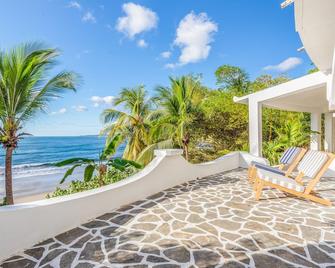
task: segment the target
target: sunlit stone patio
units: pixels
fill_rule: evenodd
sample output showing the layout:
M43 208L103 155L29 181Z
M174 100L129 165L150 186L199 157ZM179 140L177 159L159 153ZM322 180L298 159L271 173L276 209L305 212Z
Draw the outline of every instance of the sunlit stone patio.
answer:
M115 211L106 214L79 227L38 244L22 253L7 260L0 267L163 267L317 267L335 267L335 207L326 207L310 202L286 196L274 190L265 190L261 201L255 202L251 187L247 182L245 170L240 169L196 180L169 189ZM335 200L335 180L325 179L318 185L322 195ZM31 232L39 232L32 225Z

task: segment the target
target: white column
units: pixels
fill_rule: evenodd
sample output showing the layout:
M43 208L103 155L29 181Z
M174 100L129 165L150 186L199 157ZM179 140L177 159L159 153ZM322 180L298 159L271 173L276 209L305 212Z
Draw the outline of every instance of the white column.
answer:
M333 150L333 113L325 113L325 138L324 145L325 151L330 152L334 151Z
M334 47L333 53L332 66L332 70L330 74L328 75L327 88L327 99L329 103L329 109L330 111L335 110L335 49Z
M318 132L320 134L312 134L311 136L310 149L315 150L320 150L321 148L321 114L319 113L311 113L311 130L314 131Z
M249 99L249 149L251 154L258 156L262 156L262 104L251 99Z

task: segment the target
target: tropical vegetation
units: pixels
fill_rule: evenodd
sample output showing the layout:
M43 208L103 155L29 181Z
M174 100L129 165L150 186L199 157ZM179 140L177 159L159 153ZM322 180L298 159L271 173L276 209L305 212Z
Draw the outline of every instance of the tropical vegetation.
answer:
M212 89L204 86L201 82L201 76L192 75L173 78L170 78L170 85L166 87L161 86L157 87L151 99L146 95L146 91L142 90L141 100L147 100L150 104L145 111L146 125L142 128L142 137L146 139L139 139L139 135L132 135L123 141L130 143L142 140L142 149L137 151L137 157L131 159L146 164L153 158L153 149L166 148L182 148L186 159L192 162L198 162L210 160L232 151L241 150L248 150L248 114L247 107L233 102L233 97L259 91L272 86L288 81L289 77L283 76L273 77L269 75L262 75L251 81L246 71L236 66L222 65L215 72L218 89ZM308 146L311 132L309 125L310 119L308 114L275 110L264 108L263 117L263 153L272 163L276 162L284 149L290 146ZM122 127L129 129L127 120L108 121L111 122L107 127L110 138ZM109 114L107 109L103 114ZM124 96L122 90L120 96Z
M72 180L67 187L58 186L53 193L47 195L47 198L55 197L79 192L96 188L119 181L137 172L142 166L134 161L120 158L113 157L116 152L117 147L122 136L119 134L112 139L106 146L100 155L99 160L84 158L73 158L61 161L62 162L55 163L55 166L60 167L72 165L65 173L59 184L63 184L68 177L72 175L75 169L82 166L85 166L83 179Z
M70 158L54 164L54 165L58 167L62 167L72 165L65 173L63 177L60 182L60 184L64 183L67 178L72 175L75 169L82 166L85 166L83 178L85 182L90 182L94 178L98 181L100 186L106 185L104 179L106 175L111 169L115 169L123 172L129 167L133 167L139 169L143 166L131 160L124 159L120 158L113 158L113 156L116 152L117 147L121 139L121 134L115 136L109 141L100 155L99 160L87 158Z
M119 143L127 141L127 144L123 154L123 157L130 160L136 160L141 152L148 144L149 132L153 119L151 112L152 110L152 99L148 98L147 94L143 86L139 86L135 88L126 88L122 89L118 97L114 101L113 108L105 109L102 115L105 126L101 133L107 135L107 143L116 136L120 136Z
M79 179L72 180L69 184L64 187L58 186L55 191L51 193L46 196L48 198L57 197L71 194L80 192L97 188L101 187L103 183L103 185L108 185L122 180L138 172L138 169L134 167L129 165L130 166L126 166L124 170L113 168L108 169L104 176L98 177L100 176L93 176L91 180L87 181Z
M0 141L5 151L5 189L6 191L5 204L14 204L12 180L12 156L14 151L18 146L21 139L27 134L22 131L24 124L35 116L39 111L45 111L49 102L57 98L66 91L75 91L79 83L79 76L73 72L64 71L60 72L55 75L50 75L50 71L55 65L60 52L56 49L52 48L48 48L41 44L35 43L27 43L18 46L9 51L4 51L0 52L0 119L1 123L0 130Z
M83 178L77 178L65 186L61 185L48 197L58 196L95 188L115 182L130 176L152 160L155 149L174 148L182 148L187 161L198 162L212 160L229 152L239 150L248 150L248 107L233 102L233 97L259 91L290 80L285 76L273 77L269 75L261 75L252 81L246 71L236 66L222 65L214 72L217 86L213 88L206 87L201 80L201 75L188 75L170 78L168 86L158 86L150 96L143 85L132 88L123 88L115 99L113 105L101 114L105 126L100 133L106 136L106 145L98 159L76 158L68 159L55 164L58 166L70 166L60 182L62 184L79 166L84 169ZM13 204L12 177L12 154L25 134L22 130L24 124L39 112L45 110L49 102L69 90L75 91L79 84L79 76L73 72L61 72L53 76L49 74L59 54L59 50L47 48L39 44L23 44L11 50L0 53L0 141L6 152L5 161L6 203ZM308 114L283 111L265 108L263 112L263 154L273 163L277 161L281 151L290 146L308 146L311 133L310 126L310 118ZM115 152L120 144L126 144L122 158L115 158Z

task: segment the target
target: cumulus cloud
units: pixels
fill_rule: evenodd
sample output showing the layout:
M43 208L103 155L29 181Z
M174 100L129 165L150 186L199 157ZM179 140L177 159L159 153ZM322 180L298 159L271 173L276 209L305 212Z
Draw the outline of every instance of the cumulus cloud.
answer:
M96 19L94 15L93 16L92 12L89 11L85 12L85 13L82 18L82 21L85 22L96 23Z
M171 52L169 51L165 51L160 54L161 57L166 59L170 58L171 54Z
M62 114L66 113L67 111L67 109L66 108L62 108L57 111L51 112L51 115Z
M113 102L115 98L114 96L103 96L105 97L97 96L92 96L91 99L92 102L94 107L98 107L103 104L112 105Z
M85 106L83 105L79 105L77 106L72 106L73 109L78 112L84 112L88 110L89 109Z
M276 65L269 65L263 68L263 70L270 71L285 72L295 68L299 65L302 64L302 59L300 58L294 57L290 57L288 58Z
M82 7L81 6L77 1L70 1L68 4L68 8L72 8L76 9L81 10Z
M180 22L178 27L176 31L176 37L173 44L181 49L181 56L180 54L178 65L184 65L190 63L194 63L207 58L209 54L213 40L213 34L218 31L218 25L209 18L206 13L195 14L193 11L184 17Z
M148 46L147 42L143 39L141 39L137 41L137 45L142 48L144 48Z
M132 38L138 34L143 32L148 31L156 27L157 27L158 18L157 14L150 9L146 7L130 2L123 4L122 8L125 14L125 16L118 18L116 26L117 31L124 33L127 37Z

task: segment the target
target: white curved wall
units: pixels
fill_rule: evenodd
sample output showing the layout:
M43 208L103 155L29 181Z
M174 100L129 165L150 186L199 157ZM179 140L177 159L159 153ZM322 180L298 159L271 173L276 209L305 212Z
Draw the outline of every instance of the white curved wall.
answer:
M92 190L63 197L4 207L0 208L0 260L4 259L26 248L30 247L34 244L75 227L87 221L119 207L139 200L165 189L185 182L194 179L242 167L247 167L251 160L256 160L265 163L267 161L262 158L258 158L243 152L235 152L224 156L214 161L195 165L189 163L181 156L182 150L157 150L155 159L144 169L137 174L114 184Z

